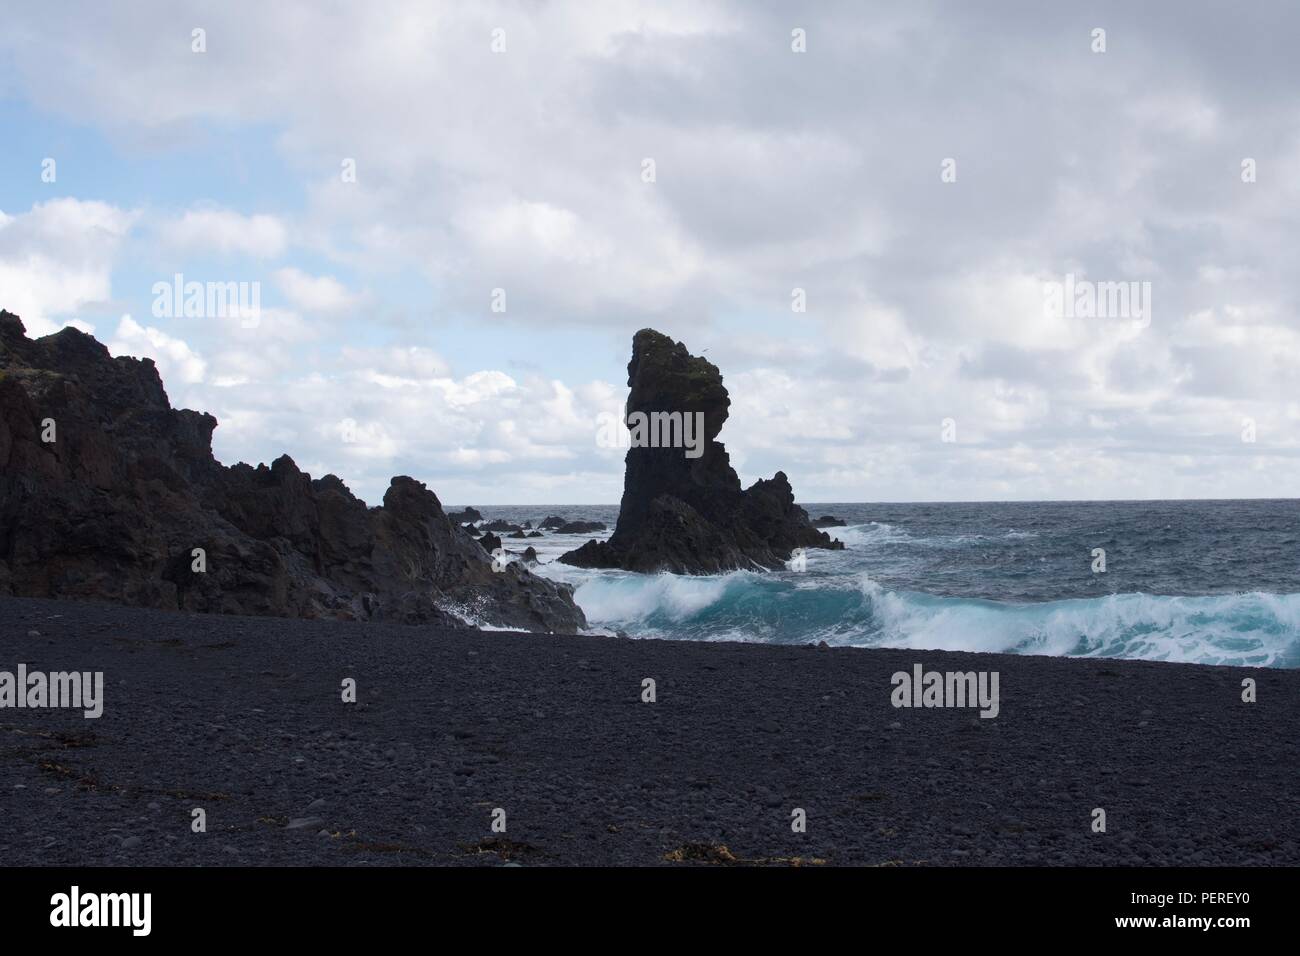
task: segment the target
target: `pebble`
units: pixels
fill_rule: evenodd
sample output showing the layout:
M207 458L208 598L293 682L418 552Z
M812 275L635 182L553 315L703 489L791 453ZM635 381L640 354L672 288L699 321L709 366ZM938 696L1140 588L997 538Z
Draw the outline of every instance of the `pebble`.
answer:
M122 849L128 850L139 846L142 842L140 836L129 836L122 841L121 845Z
M322 818L318 817L304 817L300 818L293 818L288 823L286 829L293 830L309 827L319 826L324 822Z

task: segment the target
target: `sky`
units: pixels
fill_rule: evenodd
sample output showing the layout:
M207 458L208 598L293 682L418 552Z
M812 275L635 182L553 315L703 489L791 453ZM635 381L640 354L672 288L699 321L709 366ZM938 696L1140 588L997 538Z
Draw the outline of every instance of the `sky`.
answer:
M1300 256L1300 5L1186 2L1106 3L565 3L47 2L0 4L0 302L39 336L73 323L121 354L154 358L173 404L216 415L215 453L222 462L269 462L285 452L313 476L334 472L371 505L398 473L424 480L446 504L617 503L624 450L603 446L601 421L622 409L632 334L647 325L681 340L721 368L733 405L721 436L745 485L783 469L804 502L1295 497L1300 446L1298 267ZM258 290L257 319L176 309L155 287L180 281ZM1096 308L1061 308L1058 292L1108 288Z

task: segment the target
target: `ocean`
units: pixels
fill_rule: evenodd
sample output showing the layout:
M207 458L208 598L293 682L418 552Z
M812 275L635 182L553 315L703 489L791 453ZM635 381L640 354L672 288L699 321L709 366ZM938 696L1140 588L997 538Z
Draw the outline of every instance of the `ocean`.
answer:
M806 570L739 571L713 576L645 575L571 568L553 561L593 535L552 535L526 541L504 539L509 550L534 545L543 564L538 573L575 585L575 596L593 629L644 638L885 647L1123 658L1288 668L1300 667L1300 500L929 503L803 503L812 518L828 514L846 521L847 527L825 529L847 545L844 551L808 550ZM605 522L612 532L618 506L481 506L484 516L537 524L549 514ZM1105 571L1099 571L1094 549L1104 549Z

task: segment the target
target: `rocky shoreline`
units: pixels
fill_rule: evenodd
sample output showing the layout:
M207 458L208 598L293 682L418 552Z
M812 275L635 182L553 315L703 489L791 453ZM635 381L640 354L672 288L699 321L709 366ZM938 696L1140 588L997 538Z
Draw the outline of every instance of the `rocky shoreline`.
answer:
M103 717L67 710L0 708L0 853L9 865L792 865L1295 865L1300 862L1300 799L1293 776L1300 759L1300 672L1127 661L499 633L397 625L194 614L72 601L0 598L0 669L104 672ZM968 708L894 708L890 676L917 665L941 671L997 671L1001 706L991 720ZM1241 701L1244 678L1257 681L1257 703ZM1106 810L1106 833L1092 832L1096 808ZM192 832L194 809L206 813L206 833ZM356 703L341 700L344 680L355 680ZM794 810L806 814L806 833L792 832ZM491 829L496 809L505 810L505 833ZM654 680L655 702L644 702L646 678Z
M436 494L411 476L394 476L380 507L367 507L334 474L313 479L284 454L268 465L221 465L210 447L217 420L206 413L172 407L152 360L112 356L104 345L72 326L33 341L16 315L0 310L0 594L115 601L127 605L206 612L434 624L449 629L484 624L533 631L580 630L587 624L567 587L532 574L524 563L503 564L444 512Z

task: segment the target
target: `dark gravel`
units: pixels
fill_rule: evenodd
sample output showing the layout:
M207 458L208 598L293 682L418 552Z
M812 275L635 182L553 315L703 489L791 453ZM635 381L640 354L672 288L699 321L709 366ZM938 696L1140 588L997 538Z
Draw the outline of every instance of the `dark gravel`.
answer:
M1117 661L436 631L403 626L190 615L80 603L0 598L0 670L104 670L105 716L90 721L71 711L0 709L0 858L7 864L370 864L662 864L668 856L690 860L917 865L1300 864L1300 672ZM894 710L889 675L916 662L930 669L1000 671L1001 714L983 721L971 710ZM1258 703L1239 700L1244 675L1258 680ZM360 702L343 705L339 684L355 677ZM1108 833L1090 832L1092 808L1106 809ZM207 810L207 833L190 832L193 807ZM657 703L640 702L644 677L657 681ZM790 831L794 807L807 810L807 833ZM490 831L496 807L507 811L507 834Z

